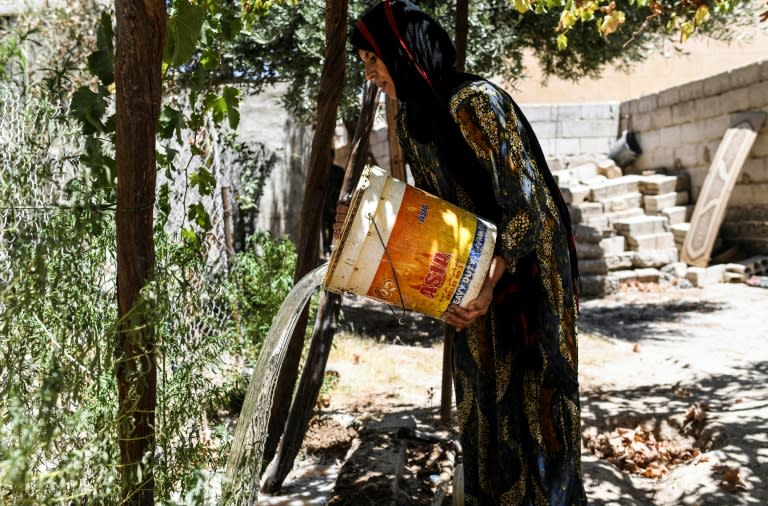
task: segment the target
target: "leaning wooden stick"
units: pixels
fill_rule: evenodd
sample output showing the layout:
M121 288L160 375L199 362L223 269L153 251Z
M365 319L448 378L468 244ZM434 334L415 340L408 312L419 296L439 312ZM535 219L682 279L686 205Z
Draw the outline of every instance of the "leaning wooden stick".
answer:
M265 471L262 483L262 491L266 493L275 493L280 489L284 480L292 468L307 429L324 377L324 373L337 325L337 321L341 304L341 295L324 291L321 296L307 358L289 414L284 433L275 456ZM356 187L368 157L369 138L379 99L379 90L372 82L368 82L364 91L360 115L353 141L352 148L339 198L340 202L347 200Z

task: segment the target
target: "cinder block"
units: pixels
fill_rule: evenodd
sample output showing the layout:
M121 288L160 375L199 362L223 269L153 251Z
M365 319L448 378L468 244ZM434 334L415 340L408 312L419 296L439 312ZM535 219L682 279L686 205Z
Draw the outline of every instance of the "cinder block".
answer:
M667 219L661 216L638 216L614 222L613 227L617 233L626 236L638 236L642 235L667 232Z
M736 185L733 190L729 199L729 202L734 202L741 206L747 206L751 205L760 206L764 206L768 197L768 183L754 183L756 184L744 185Z
M642 250L635 252L632 260L633 262L633 266L639 268L659 268L678 261L678 252L677 248L673 247L672 248L655 250Z
M599 175L599 172L597 164L593 162L583 164L570 168L570 169L573 174L575 179L579 181L583 181Z
M627 240L630 250L636 251L652 249L660 250L665 249L675 248L675 243L673 234L668 232L662 232L635 236L631 235L627 236Z
M652 174L654 175L640 176L638 183L639 189L640 192L647 195L659 195L673 192L676 190L677 182L677 177L660 174Z
M579 139L575 138L558 138L554 139L555 149L555 153L560 156L569 155L578 155L580 151Z
M637 280L637 274L635 270L616 270L618 271L611 272L611 276L615 277L619 283L623 283L628 281Z
M724 265L716 265L705 268L697 267L688 267L685 278L689 280L694 286L699 287L720 283L723 279L724 269Z
M614 271L619 270L628 269L632 268L633 264L633 260L635 252L630 251L626 251L615 255L605 256L604 259L608 267L609 271Z
M644 195L644 207L647 214L656 214L666 208L675 206L688 204L690 199L687 191L685 192L674 192L657 195Z
M614 223L625 220L633 218L637 218L645 216L644 212L641 208L637 207L638 208L633 208L622 211L617 211L604 214L607 220L607 226L612 228Z
M603 258L604 254L603 250L598 244L588 243L581 243L577 242L575 246L576 248L577 257L580 261L584 259L599 259Z
M607 216L602 214L600 215L594 216L584 219L583 224L592 227L597 228L601 230L609 230L609 225Z
M599 174L602 175L608 179L613 179L623 176L622 170L612 159L607 158L597 162Z
M602 200L603 208L606 213L624 211L629 209L640 208L642 204L642 194L638 192L624 194L623 196Z
M586 154L588 153L593 154L602 154L610 152L611 147L613 143L612 136L613 132L601 132L597 131L592 133L593 136L589 137L580 137L579 142L580 152ZM613 130L615 131L615 124L614 122Z
M590 190L587 186L576 184L575 184L559 188L566 203L570 205L578 205L583 203L590 194Z
M661 276L661 272L654 268L643 268L639 269L635 269L635 273L638 281L647 283L651 282L658 283Z
M589 275L580 277L581 285L581 294L586 297L593 296L602 296L609 295L618 291L619 287L618 279L611 275Z
M768 256L758 255L734 263L740 264L745 266L745 273L748 277L755 275L764 275L768 274Z
M613 101L615 102L610 102L591 104L581 104L580 109L580 117L583 119L609 119L616 120L619 116L619 112L620 102ZM615 126L615 120L614 122L614 128Z
M602 204L598 202L585 202L575 205L571 205L569 209L572 221L577 224L584 222L586 218L600 216L602 215L603 209Z
M604 237L603 233L600 229L579 224L578 224L573 227L575 240L578 242L598 244Z
M687 206L673 206L661 210L659 215L667 218L669 225L671 226L683 223L689 220L687 210Z
M602 239L599 243L599 245L603 250L603 255L616 255L625 251L626 247L625 248L626 240L624 236L618 235L616 236L610 237Z
M596 275L604 275L608 273L608 267L605 259L584 259L579 261L579 271L581 276Z

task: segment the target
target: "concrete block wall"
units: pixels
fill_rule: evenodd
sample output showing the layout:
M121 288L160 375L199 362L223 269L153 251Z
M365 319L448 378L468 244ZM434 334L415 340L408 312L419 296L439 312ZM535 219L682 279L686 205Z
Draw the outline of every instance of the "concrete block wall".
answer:
M741 112L760 110L768 112L768 59L704 79L621 103L620 108L621 127L635 132L643 153L626 172L666 169L683 170L689 174L692 202L697 200L711 163L725 132L731 125L732 115ZM764 235L768 210L768 124L763 124L730 198L724 224L721 228L721 237L753 254L768 254L768 238Z
M608 154L617 137L619 118L619 102L609 102L605 103L567 104L520 104L521 109L530 123L541 145L545 155L550 162L554 170L602 157Z

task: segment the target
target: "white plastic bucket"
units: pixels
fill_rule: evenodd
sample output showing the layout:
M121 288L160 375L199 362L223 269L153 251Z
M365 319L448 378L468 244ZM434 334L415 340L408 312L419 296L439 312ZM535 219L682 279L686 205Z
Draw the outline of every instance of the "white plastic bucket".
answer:
M364 170L350 203L350 208L341 232L341 237L331 256L323 287L337 293L351 292L439 319L450 304L465 305L477 297L487 274L493 254L496 237L496 226L463 209L389 176L380 168L370 167Z

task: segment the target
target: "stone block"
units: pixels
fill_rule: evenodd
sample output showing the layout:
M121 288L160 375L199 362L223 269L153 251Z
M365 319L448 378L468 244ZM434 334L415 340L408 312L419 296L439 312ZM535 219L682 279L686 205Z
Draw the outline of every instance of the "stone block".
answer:
M677 177L661 174L652 174L654 175L641 176L639 180L639 191L644 194L649 195L659 195L676 191L677 181Z
M601 183L594 184L590 184L591 198L594 201L601 201L622 196L628 193L635 193L638 189L638 178L635 176L623 176L606 180Z
M676 242L683 243L688 232L690 228L690 222L685 222L683 223L676 224L669 226L670 230L674 236Z
M620 270L612 272L611 276L615 278L619 283L623 283L628 281L637 280L637 274L635 270Z
M716 265L708 267L692 267L688 268L686 273L685 278L691 282L694 286L699 287L720 283L723 279L724 269L724 265Z
M592 202L584 202L569 207L571 218L574 223L580 223L584 222L586 218L598 216L602 215L603 211L602 203Z
M689 194L686 190L685 192L674 192L657 195L644 195L644 207L647 214L656 214L666 208L688 204L689 200Z
M610 230L607 216L601 214L601 215L594 216L584 219L583 223L584 225L600 229L601 230Z
M581 243L577 242L575 246L578 259L580 260L585 259L587 260L592 259L599 259L603 258L604 254L603 250L598 244L588 243Z
M638 192L631 193L627 193L619 197L602 200L604 212L608 213L622 211L635 208L640 208L642 204L642 194Z
M603 239L599 242L599 246L603 249L603 255L616 255L625 251L626 247L625 246L626 240L624 236L618 235L617 236L609 237Z
M591 178L595 176L599 175L599 172L597 164L593 162L583 164L573 167L570 169L574 176L578 181L583 181Z
M655 250L653 249L636 251L632 260L633 266L639 268L659 268L678 261L678 252L677 248L673 247L672 248Z
M637 207L638 208L633 208L622 211L609 212L604 215L607 220L607 226L612 228L614 223L625 220L635 218L644 217L645 215L641 208Z
M623 176L622 170L612 159L607 158L597 162L599 174L602 175L608 179L613 179Z
M579 261L579 271L581 276L594 275L604 275L608 273L608 267L607 263L605 259L584 259Z
M578 242L598 244L604 237L604 233L600 229L579 224L573 226L575 240Z
M588 187L576 184L559 188L566 204L577 205L583 203L589 195L590 191Z
M687 207L694 207L692 206L673 206L661 210L659 215L667 218L669 225L671 226L679 224L684 223L690 220L690 215Z
M635 272L637 281L647 283L651 282L658 283L661 276L661 272L654 268L641 268L634 271Z
M586 297L593 296L602 296L609 295L618 291L619 286L618 279L611 275L589 275L587 276L581 276L581 294Z
M631 235L627 236L628 245L630 250L636 251L652 249L657 249L655 250L675 248L675 243L673 234L668 232L662 232L635 236Z
M661 216L637 216L621 220L613 221L613 228L619 234L626 236L637 236L658 233L666 232L668 223L665 217Z
M666 265L661 268L661 272L674 276L678 278L684 278L688 268L687 264L678 261Z
M609 271L626 270L632 268L633 264L633 260L635 252L630 251L626 251L615 255L605 256L604 259L609 270Z

